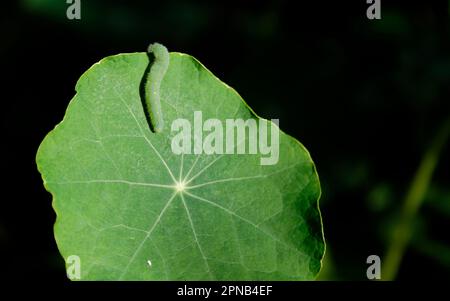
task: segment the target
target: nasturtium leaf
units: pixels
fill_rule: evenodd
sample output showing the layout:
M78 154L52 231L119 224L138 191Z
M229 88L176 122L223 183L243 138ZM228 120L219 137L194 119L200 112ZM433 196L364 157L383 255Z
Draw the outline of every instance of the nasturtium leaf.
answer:
M201 111L203 119L215 118L225 123L226 119L261 120L234 90L219 80L193 57L179 53L170 53L170 64L160 86L161 106L165 127L161 133L151 131L143 105L141 84L150 61L145 52L110 56L93 65L77 82L75 96L70 103L62 122L46 136L39 149L36 160L46 188L53 196L53 207L57 214L54 231L58 247L65 260L74 254L80 258L81 280L313 280L319 272L324 251L324 242L319 208L320 186L315 167L307 150L296 140L280 131L279 136L279 161L272 165L260 165L261 154L175 154L171 147L172 138L177 134L169 127L175 119L183 118L193 122L195 111Z

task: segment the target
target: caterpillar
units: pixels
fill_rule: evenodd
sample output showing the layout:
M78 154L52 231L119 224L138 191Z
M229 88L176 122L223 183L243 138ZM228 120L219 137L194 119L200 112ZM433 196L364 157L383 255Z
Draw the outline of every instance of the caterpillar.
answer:
M166 47L158 43L149 44L148 51L149 54L153 54L154 58L145 83L145 105L150 118L150 122L154 132L158 133L162 131L164 127L164 122L161 109L160 94L160 88L161 82L168 68L169 62L169 53Z

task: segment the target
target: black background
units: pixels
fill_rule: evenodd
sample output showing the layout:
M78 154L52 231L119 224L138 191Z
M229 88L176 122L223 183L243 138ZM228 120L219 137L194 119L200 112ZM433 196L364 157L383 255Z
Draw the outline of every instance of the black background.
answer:
M365 1L158 1L82 1L82 20L68 20L65 15L66 4L41 5L32 0L2 5L1 20L1 142L2 196L0 211L0 275L15 279L29 278L65 282L64 263L58 252L53 236L54 213L51 206L51 195L45 191L34 161L37 148L44 137L62 118L68 103L73 96L76 81L85 70L105 56L126 52L144 51L150 42L159 41L171 50L188 53L196 57L216 75L238 91L255 112L266 118L279 118L281 128L301 141L309 150L317 166L323 188L321 204L327 243L326 273L318 278L329 280L365 280L366 257L371 254L383 255L387 246L386 234L396 220L403 197L422 157L439 127L450 114L450 24L448 1L382 1L382 20L367 20ZM425 238L413 243L404 256L398 279L406 280L421 277L439 280L450 278L449 215L431 203L449 201L449 149L447 145L442 153L426 202L417 218L419 230ZM444 248L437 255L430 251L436 241Z

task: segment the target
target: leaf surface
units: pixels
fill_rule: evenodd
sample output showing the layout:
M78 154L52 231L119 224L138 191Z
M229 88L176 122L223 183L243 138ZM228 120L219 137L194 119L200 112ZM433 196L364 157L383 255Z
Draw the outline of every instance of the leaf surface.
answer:
M226 119L259 119L235 91L220 81L193 57L179 53L170 53L170 66L161 84L161 106L166 127L162 133L154 133L150 130L142 104L140 92L142 79L149 64L148 56L142 52L108 57L95 64L81 76L76 86L77 93L70 103L63 121L47 135L39 148L36 161L46 188L53 196L53 206L57 214L54 230L59 250L65 259L75 254L81 259L81 280L299 280L314 279L320 269L324 248L321 220L318 205L320 187L315 167L306 149L296 140L280 131L279 162L274 165L260 165L260 155L219 155L193 154L177 155L172 152L171 141L175 133L170 130L170 125L176 118L184 118L193 122L193 111L202 111L203 119L216 118L224 123ZM185 187L182 192L176 190L183 181Z

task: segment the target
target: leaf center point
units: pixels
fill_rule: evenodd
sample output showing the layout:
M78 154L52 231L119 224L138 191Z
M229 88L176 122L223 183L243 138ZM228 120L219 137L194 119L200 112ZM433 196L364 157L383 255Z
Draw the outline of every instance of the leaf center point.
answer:
M185 181L180 181L175 183L175 188L177 192L182 192L186 189L186 185Z

